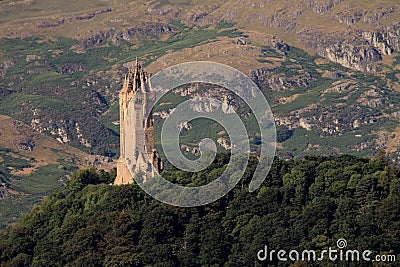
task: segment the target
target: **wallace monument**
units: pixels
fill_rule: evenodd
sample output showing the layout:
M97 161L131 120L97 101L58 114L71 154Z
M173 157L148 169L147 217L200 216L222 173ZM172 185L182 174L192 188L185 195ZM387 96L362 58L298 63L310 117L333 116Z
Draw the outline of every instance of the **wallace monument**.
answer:
M118 185L123 184L130 184L134 182L134 176L140 172L146 175L144 181L149 177L153 177L163 169L163 164L158 153L154 147L154 132L152 110L150 110L149 116L146 116L146 110L152 106L155 100L155 93L152 89L150 82L150 75L144 71L137 59L134 65L128 69L128 73L125 77L122 88L119 94L120 122L120 156L117 162L117 176L114 183ZM129 142L128 146L125 142ZM132 172L128 169L131 168Z

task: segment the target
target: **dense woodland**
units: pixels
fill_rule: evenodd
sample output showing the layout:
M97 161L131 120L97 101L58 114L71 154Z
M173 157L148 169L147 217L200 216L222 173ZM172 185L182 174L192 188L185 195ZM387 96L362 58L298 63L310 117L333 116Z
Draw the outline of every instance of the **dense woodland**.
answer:
M310 249L321 250L330 246L334 247L339 238L346 238L349 248L362 250L369 249L381 254L400 254L400 169L389 164L384 157L369 159L346 156L333 157L309 157L295 161L285 161L276 159L262 187L253 193L248 193L248 185L257 162L252 159L243 179L234 190L220 200L205 206L194 208L179 208L163 204L146 195L137 185L109 186L115 175L115 171L109 173L92 169L79 171L73 175L63 190L56 190L28 214L0 234L0 266L259 266L268 264L257 260L257 252L266 245L276 249ZM229 160L229 155L219 154L212 166L202 172L193 174L171 169L165 171L164 176L182 184L194 185L217 178ZM333 263L327 260L315 263L295 262L292 266L365 266L371 266L371 263ZM268 262L272 265L287 266L291 263Z

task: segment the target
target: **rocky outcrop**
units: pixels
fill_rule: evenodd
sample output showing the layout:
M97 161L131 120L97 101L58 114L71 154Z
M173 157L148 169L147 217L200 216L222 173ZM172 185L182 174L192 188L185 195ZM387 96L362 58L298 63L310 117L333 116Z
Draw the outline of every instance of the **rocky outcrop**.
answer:
M223 138L221 137L217 139L217 143L222 146L225 150L230 150L232 146L231 145L230 141L226 138Z
M149 37L157 37L163 35L169 35L173 33L173 28L168 24L162 23L146 22L142 22L142 23L134 27L132 27L126 28L124 32L120 32L115 35L113 39L113 43L115 44L119 43L120 40L131 40L132 38Z
M325 14L338 4L345 1L346 0L303 0L307 7L311 8L314 13L321 14Z
M108 107L107 100L99 93L95 91L91 91L93 92L89 92L84 96L81 104L84 109L87 110L87 115L96 116L98 116L102 114L107 111Z
M85 65L76 63L72 63L68 62L61 65L58 65L57 68L58 72L63 73L61 74L70 73L72 74L77 72L84 71L85 69Z
M37 55L33 55L34 54L30 55L27 55L25 60L27 61L25 62L28 62L36 60L40 60L41 58L41 56Z
M380 50L367 42L359 32L348 32L338 37L339 33L328 35L309 29L299 33L298 36L306 46L317 51L319 55L344 66L355 70L367 72L373 72L379 70L379 64L382 60L382 56Z
M363 130L369 126L379 124L394 118L399 115L387 113L387 107L393 107L392 101L384 91L372 87L369 89L360 89L357 83L351 80L345 81L338 81L334 83L334 87L326 89L322 95L323 100L325 93L329 93L328 97L332 98L332 93L336 93L345 96L333 104L310 104L309 106L292 111L286 114L275 115L277 125L285 127L290 130L300 127L318 134L322 137L335 137L353 132L356 137L360 135L355 131ZM354 99L349 103L349 96Z
M111 169L111 168L115 167L115 163L113 163L112 158L104 156L98 155L90 155L87 159L87 164L94 167L99 168Z
M90 90L86 94L82 96L82 103L76 102L76 106L66 104L64 105L55 100L42 105L37 101L33 101L29 100L22 103L19 112L26 122L36 131L50 136L61 143L65 143L85 149L96 154L107 154L111 143L117 140L116 136L111 130L107 128L98 120L99 114L103 114L108 108L107 102L98 92ZM26 150L35 149L35 144L31 142L27 139L19 140L15 146L20 149Z
M378 21L384 17L395 12L396 10L397 9L393 6L389 6L391 7L380 7L373 10L364 11L351 9L346 9L339 12L334 15L333 18L337 21L341 23L345 23L349 25L352 25L357 23L362 20L363 22L371 25L373 24L377 24Z
M359 31L350 31L343 33L337 33L327 34L315 30L309 29L299 32L297 36L307 47L317 51L319 55L344 66L355 70L371 72L379 70L379 64L382 60L382 55L390 55L394 52L400 52L400 23L392 25L384 26L375 32Z
M260 68L262 69L257 69L251 72L251 78L259 87L264 88L267 86L268 86L268 78L272 73L272 69L270 68Z
M116 33L113 28L106 30L100 31L83 39L80 40L80 45L85 48L91 48L100 46L105 45L107 41L112 39L113 44L118 44L122 40L130 40L135 37L137 38L144 37L158 37L162 35L168 34L172 34L173 30L171 26L167 24L159 23L148 22L144 22L137 26L126 28L125 31Z
M90 141L85 138L83 133L78 123L76 121L75 126L75 128L79 143L88 148L92 148L91 147Z
M252 80L261 88L268 88L274 91L288 90L292 89L297 86L308 86L309 82L312 80L312 76L310 72L304 72L300 71L296 74L285 76L287 75L282 75L276 76L272 75L272 69L259 69L251 72L251 76Z
M219 3L220 2L216 1L214 3L210 4L205 4L205 5L189 11L190 12L185 12L185 14L183 14L182 13L183 17L180 22L186 25L192 25L196 24L204 26L209 25L215 24L217 23L219 19L218 20L210 14L214 11L220 7Z
M272 35L273 36L268 36L268 35L264 38L262 38L263 45L269 46L275 49L277 53L282 54L290 50L290 46L286 43L280 39L276 36Z
M291 130L301 127L307 130L311 130L323 137L336 137L348 132L356 130L360 128L372 125L387 119L382 113L378 113L366 112L359 104L355 104L350 108L344 105L328 106L311 105L311 106L291 112L286 115L275 115L276 124L279 126L284 126Z
M197 97L193 100L195 100L193 104L190 104L190 109L197 112L202 113L209 113L222 112L226 114L230 114L235 112L232 105L227 102L223 102L226 104L225 105L221 103L222 102L215 99L209 99L201 97Z
M344 23L348 25L352 25L355 24L360 21L363 16L363 13L358 11L345 10L335 14L334 19L339 22L342 23Z
M399 23L388 26L381 26L390 23L395 23L398 5L384 5L383 3L374 9L348 0L305 0L289 5L283 3L279 6L279 1L259 1L243 0L234 5L224 4L215 13L201 13L196 24L204 26L211 22L216 23L222 20L229 22L250 25L256 24L260 26L265 26L282 30L287 34L296 34L295 38L322 56L351 69L366 72L374 72L379 70L382 57L399 51L400 27ZM350 25L365 23L374 25L367 30L363 27L354 26L345 30L341 27L333 26L337 23L331 23L333 27L327 26L331 19ZM287 50L287 47L277 43L279 50ZM317 24L322 14L324 17L321 27ZM319 15L309 15L308 9ZM381 18L385 18L385 23L380 24ZM303 25L305 16L308 25ZM333 28L339 31L333 32ZM390 20L391 16L395 20ZM311 21L316 22L311 25Z
M385 39L385 38L381 32L362 32L362 36L367 42L378 50L381 54L386 55L391 55L393 51L393 50L389 45Z
M338 43L332 44L324 48L320 48L319 54L327 58L332 61L340 64L346 67L357 70L362 71L372 72L377 71L378 67L375 63L382 62L382 56L375 47L371 46L366 47L353 45L352 42L344 40L344 41Z
M372 38L372 42L375 43L380 46L385 45L388 49L392 49L395 52L400 52L400 22L397 23L392 25L386 26L383 27L371 36Z
M387 98L383 96L383 94L377 90L375 90L371 89L371 90L364 92L357 100L357 102L364 106L372 108L377 108L385 104L388 100Z
M17 194L17 192L11 188L8 184L1 180L1 177L0 179L0 200L7 198L10 194L14 194L13 195Z
M311 73L307 72L303 73L297 74L296 75L286 76L275 77L268 79L267 83L268 83L269 88L274 91L284 90L288 90L292 89L297 86L308 86L309 82L312 78Z
M341 80L341 81L336 82L333 84L334 86L325 90L324 93L333 92L340 93L354 88L354 82L350 81Z
M173 90L173 92L179 95L184 96L190 96L191 99L195 99L208 98L218 100L224 103L222 106L220 103L214 102L210 102L208 106L203 106L202 103L198 103L192 106L193 109L202 112L211 112L217 108L221 109L222 108L228 113L232 113L232 108L242 107L244 104L243 100L235 94L228 90L222 87L211 85L201 85L196 83L179 87Z
M14 141L14 147L15 145L18 149L26 151L33 151L35 147L35 143L33 139L31 138L27 138L26 140L16 141Z
M80 45L85 48L91 48L99 46L104 45L109 38L111 38L114 32L113 28L108 30L104 31L101 31L95 34L85 38L82 40L80 40Z
M297 25L296 18L302 14L303 10L297 5L293 5L295 6L286 7L275 10L273 14L268 16L262 15L252 14L248 16L247 21L249 22L253 21L257 19L262 25L268 26L274 28L280 28L284 29L288 31L292 31Z
M72 17L64 18L55 22L44 21L37 24L39 25L36 25L40 28L44 28L57 27L62 25L66 23L70 23L79 21L83 21L92 19L96 17L97 16L102 15L102 14L111 12L112 10L111 8L107 8L107 9L100 10L92 13L86 14L81 15Z
M395 12L395 7L393 6L389 7L383 8L378 8L374 10L367 11L364 16L363 21L368 24L373 24L375 23L382 18L387 15Z
M0 62L0 77L4 77L7 71L15 65L16 61L16 59L14 58L12 59L5 60L2 62Z

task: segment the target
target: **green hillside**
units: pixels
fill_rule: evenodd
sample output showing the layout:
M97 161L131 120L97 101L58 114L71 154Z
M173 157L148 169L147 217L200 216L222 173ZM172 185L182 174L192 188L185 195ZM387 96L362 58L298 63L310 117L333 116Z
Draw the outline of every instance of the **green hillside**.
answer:
M7 266L261 266L255 255L265 245L277 249L322 249L335 245L338 238L346 238L351 248L370 249L376 254L399 254L400 227L399 194L400 127L400 2L396 0L268 0L264 1L246 0L153 0L121 1L0 0L0 230L0 267ZM184 209L162 205L135 186L111 186L115 173L114 166L120 150L119 92L128 68L138 58L147 73L152 74L179 63L194 61L209 61L225 64L242 72L258 85L272 109L277 131L276 160L265 184L253 194L246 190L256 162L254 158L237 188L220 200L204 207ZM221 126L209 120L188 121L180 136L180 150L190 159L199 158L199 141L207 137L216 141L219 155L216 161L203 172L189 174L171 167L163 172L173 182L192 186L201 185L216 179L228 163L229 137ZM167 95L154 110L155 145L162 158L160 131L163 122L177 104L191 98L210 97L220 100L228 95L231 106L239 115L248 130L252 156L259 156L260 141L259 127L249 109L240 99L213 85L187 84ZM111 173L94 169L77 171L94 165ZM338 266L328 261L311 266ZM271 265L288 266L275 260ZM305 263L293 263L293 266L310 266ZM355 263L348 266L371 266Z
M146 43L137 48L129 48L127 43L116 46L110 45L91 48L82 54L72 49L76 41L64 38L45 42L40 38L16 39L6 39L0 40L4 52L2 60L10 63L0 84L2 89L0 100L0 113L23 121L34 128L55 138L66 139L67 143L88 152L118 158L118 127L111 122L118 121L118 106L117 98L121 85L120 81L126 70L121 65L138 57L144 61L145 66L154 67L154 60L168 51L181 51L207 43L217 46L222 45L214 38L226 38L231 41L244 34L234 29L220 29L212 28L194 29L185 28L165 41L157 41L151 44ZM274 48L251 46L261 50L256 59L260 61L258 69L248 69L249 76L256 81L269 101L277 120L284 118L288 119L292 125L284 125L297 133L292 140L284 140L278 153L292 153L295 157L308 153L303 146L310 142L298 142L297 138L301 133L298 122L301 118L310 120L312 131L308 133L314 141L312 145L318 146L317 154L324 154L328 151L367 156L375 155L377 149L387 149L377 143L378 137L384 135L384 139L395 132L398 124L399 93L387 85L398 81L399 71L394 69L389 74L365 74L349 70L335 63L315 63L322 59L317 56L311 56L300 49L292 47L284 53ZM182 142L193 142L194 131L189 132ZM327 128L337 127L331 121L339 120L339 129L326 133ZM158 110L166 110L176 102L165 99L170 105L164 106ZM280 59L272 68L268 61ZM355 120L360 121L360 127L352 127ZM361 143L368 144L360 150L356 147ZM321 119L315 118L320 114L328 114ZM251 122L246 122L251 129L255 129ZM335 89L341 86L346 88L339 91ZM338 73L337 76L328 76L332 73ZM259 69L264 74L256 74Z

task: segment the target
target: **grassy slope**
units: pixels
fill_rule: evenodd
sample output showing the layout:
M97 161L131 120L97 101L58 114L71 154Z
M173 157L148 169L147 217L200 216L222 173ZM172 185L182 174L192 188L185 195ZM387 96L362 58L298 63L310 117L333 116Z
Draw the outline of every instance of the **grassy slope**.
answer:
M43 134L41 134L33 130L28 126L7 116L0 115L0 180L7 183L15 190L17 194L11 194L4 199L0 199L0 228L11 221L15 220L21 212L25 212L31 209L32 206L40 201L42 197L56 188L60 187L65 180L67 174L79 167L87 167L87 159L88 155L80 150L61 143ZM32 140L35 145L32 151L21 149L18 145L28 140Z
M276 0L264 4L248 0L218 1L220 2L194 0L190 1L162 0L156 1L130 1L126 0L118 1L110 1L98 0L87 2L83 5L81 1L41 0L37 1L26 0L16 1L6 0L0 2L0 35L4 36L8 35L17 36L31 35L33 33L50 36L61 36L78 38L92 34L101 30L113 28L117 31L121 31L133 22L146 21L157 21L183 20L191 21L193 14L209 13L211 17L218 19L225 19L238 22L239 27L277 35L288 43L295 46L305 48L303 44L297 41L294 33L310 27L317 28L326 33L330 32L345 31L349 29L357 29L371 31L380 26L366 24L362 19L354 25L348 25L344 23L339 23L335 18L335 14L345 11L358 12L364 13L370 11L381 9L383 10L391 6L397 7L394 13L386 15L378 21L380 25L388 25L399 19L399 4L397 0L374 1L354 0L345 1L335 6L326 14L316 14L301 1L292 0L283 2ZM36 28L37 23L45 22L55 22L59 20L96 12L109 8L113 10L85 21L75 21L51 28ZM248 20L250 14L254 17L260 16L266 18L270 18L274 15L281 25L272 27L265 25L259 20ZM287 23L284 22L289 21L295 18L295 25L292 31L285 30ZM173 13L164 12L173 9ZM205 23L201 18L198 23ZM299 14L296 18L293 14Z

